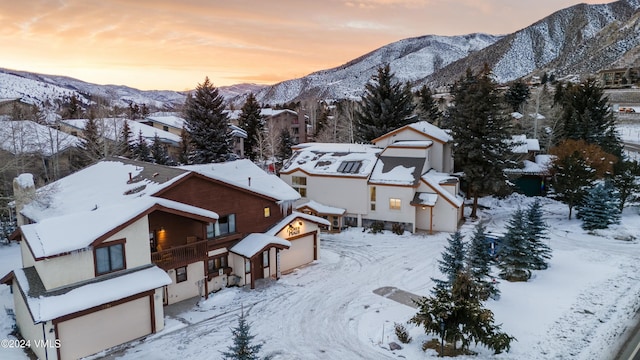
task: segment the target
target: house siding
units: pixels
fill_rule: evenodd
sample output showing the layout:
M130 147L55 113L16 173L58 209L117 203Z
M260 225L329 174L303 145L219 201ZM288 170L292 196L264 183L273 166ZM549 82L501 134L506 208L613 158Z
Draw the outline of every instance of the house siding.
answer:
M68 255L50 258L35 262L36 269L41 278L44 285L47 290L94 278L95 274L94 255L92 249L85 249ZM148 243L148 224L147 217L143 217L129 226L113 235L103 242L104 243L115 240L122 239L126 239L125 249L126 263L126 268L133 268L151 263L150 262L150 251ZM73 268L73 272L68 270Z
M278 221L284 216L275 201L222 184L194 176L160 194L160 197L181 202L216 212L221 216L236 214L236 231L245 234L257 232L263 232ZM270 207L271 217L264 217L264 207Z

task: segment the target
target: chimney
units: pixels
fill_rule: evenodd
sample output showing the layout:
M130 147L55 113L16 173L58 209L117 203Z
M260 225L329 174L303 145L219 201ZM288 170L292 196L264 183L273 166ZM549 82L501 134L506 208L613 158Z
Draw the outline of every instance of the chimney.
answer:
M35 186L34 182L33 175L28 173L24 173L13 179L13 188L17 221L17 225L19 226L27 224L25 219L21 212L25 206L34 200L36 192L35 191Z
M250 188L251 184L251 177L248 177L248 185Z

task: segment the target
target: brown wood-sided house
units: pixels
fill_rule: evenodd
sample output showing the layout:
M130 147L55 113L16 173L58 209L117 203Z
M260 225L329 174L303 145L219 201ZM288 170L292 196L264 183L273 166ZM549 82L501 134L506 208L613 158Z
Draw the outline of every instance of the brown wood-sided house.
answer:
M164 306L197 296L205 297L211 292L233 285L254 287L261 278L278 278L284 273L318 258L319 226L328 226L327 220L290 210L300 195L274 175L267 174L248 160L174 168L118 158L111 158L97 163L25 196L16 194L16 198L34 200L16 205L20 227L13 237L21 243L22 267L5 276L1 281L12 286L16 322L21 335L32 342L49 341L60 346L31 348L39 358L58 359L76 359L160 331L164 326ZM100 324L100 332L95 331L96 324Z

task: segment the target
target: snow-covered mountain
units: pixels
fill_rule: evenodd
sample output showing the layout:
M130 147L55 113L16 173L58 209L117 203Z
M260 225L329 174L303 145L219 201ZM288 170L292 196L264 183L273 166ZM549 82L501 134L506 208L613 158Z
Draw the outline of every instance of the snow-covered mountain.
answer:
M336 68L317 72L301 78L282 82L260 91L256 96L259 101L265 103L280 103L309 98L344 98L361 96L365 84L382 64L389 64L399 81L409 81L416 88L426 84L434 88L451 84L458 79L470 68L476 72L486 64L492 68L498 82L506 82L522 77L549 72L557 76L572 75L591 75L602 69L637 64L640 52L640 0L620 0L609 4L597 5L580 4L556 12L523 29L505 36L495 36L482 34L448 37L432 35L402 40L383 47Z
M153 110L172 110L182 107L186 98L186 92L180 92L165 90L157 90L145 91L121 85L99 85L64 76L48 75L0 68L0 99L22 99L24 102L41 106L48 102L53 104L59 101L64 101L74 95L84 104L88 104L98 98L103 98L121 107L126 107L130 104L145 104ZM225 87L219 87L219 92L227 99L233 98L252 91L257 91L265 87L264 85L248 84L239 84Z
M472 53L480 50L496 42L502 37L478 33L462 36L443 36L429 35L401 40L380 48L333 69L318 71L304 77L282 82L257 92L256 97L259 102L275 104L308 98L330 98L334 99L354 97L360 96L365 84L377 71L381 64L389 64L398 80L416 82L443 68L447 65Z
M499 36L478 33L462 36L441 36L431 35L401 40L372 51L336 68L318 71L300 78L284 81L271 86L244 84L218 88L222 95L237 106L241 106L247 93L254 92L258 101L265 104L275 104L308 99L336 99L358 97L362 94L366 83L382 64L389 64L399 81L409 82L416 88L426 84L434 88L452 84L469 68L477 71L487 63L500 83L545 72L554 73L557 77L567 75L591 75L602 69L616 67L638 66L640 55L640 0L620 0L609 4L593 5L580 4L558 11L515 33ZM0 98L21 98L25 101L36 104L59 101L74 94L86 104L96 96L108 99L121 106L127 106L131 103L144 104L155 110L170 110L178 108L184 103L186 93L171 91L143 91L124 86L92 84L71 78L0 69Z

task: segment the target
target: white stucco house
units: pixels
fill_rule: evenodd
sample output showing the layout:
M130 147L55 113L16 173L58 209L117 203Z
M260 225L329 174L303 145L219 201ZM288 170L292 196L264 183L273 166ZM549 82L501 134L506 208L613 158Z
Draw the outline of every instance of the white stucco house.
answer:
M452 139L448 133L427 122L417 122L398 129L373 140L371 144L349 144L307 143L294 146L292 156L285 164L280 174L281 178L300 193L302 202L313 201L329 207L344 209L343 222L345 226L368 226L374 221L382 221L388 229L395 223L403 225L409 231L456 231L463 216L463 200L459 193L459 180L450 174L453 170Z
M97 163L37 190L33 186L32 178L26 174L15 179L16 205L20 227L11 237L21 243L22 266L3 277L2 282L11 286L14 298L14 310L19 333L32 344L47 342L52 346L32 346L33 352L41 359L74 359L86 356L158 331L164 327L164 306L197 296L205 297L212 292L231 285L254 287L256 281L265 278L278 278L283 274L319 258L319 226L329 226L328 220L291 210L300 195L275 175L268 174L248 160L174 168L113 157Z

